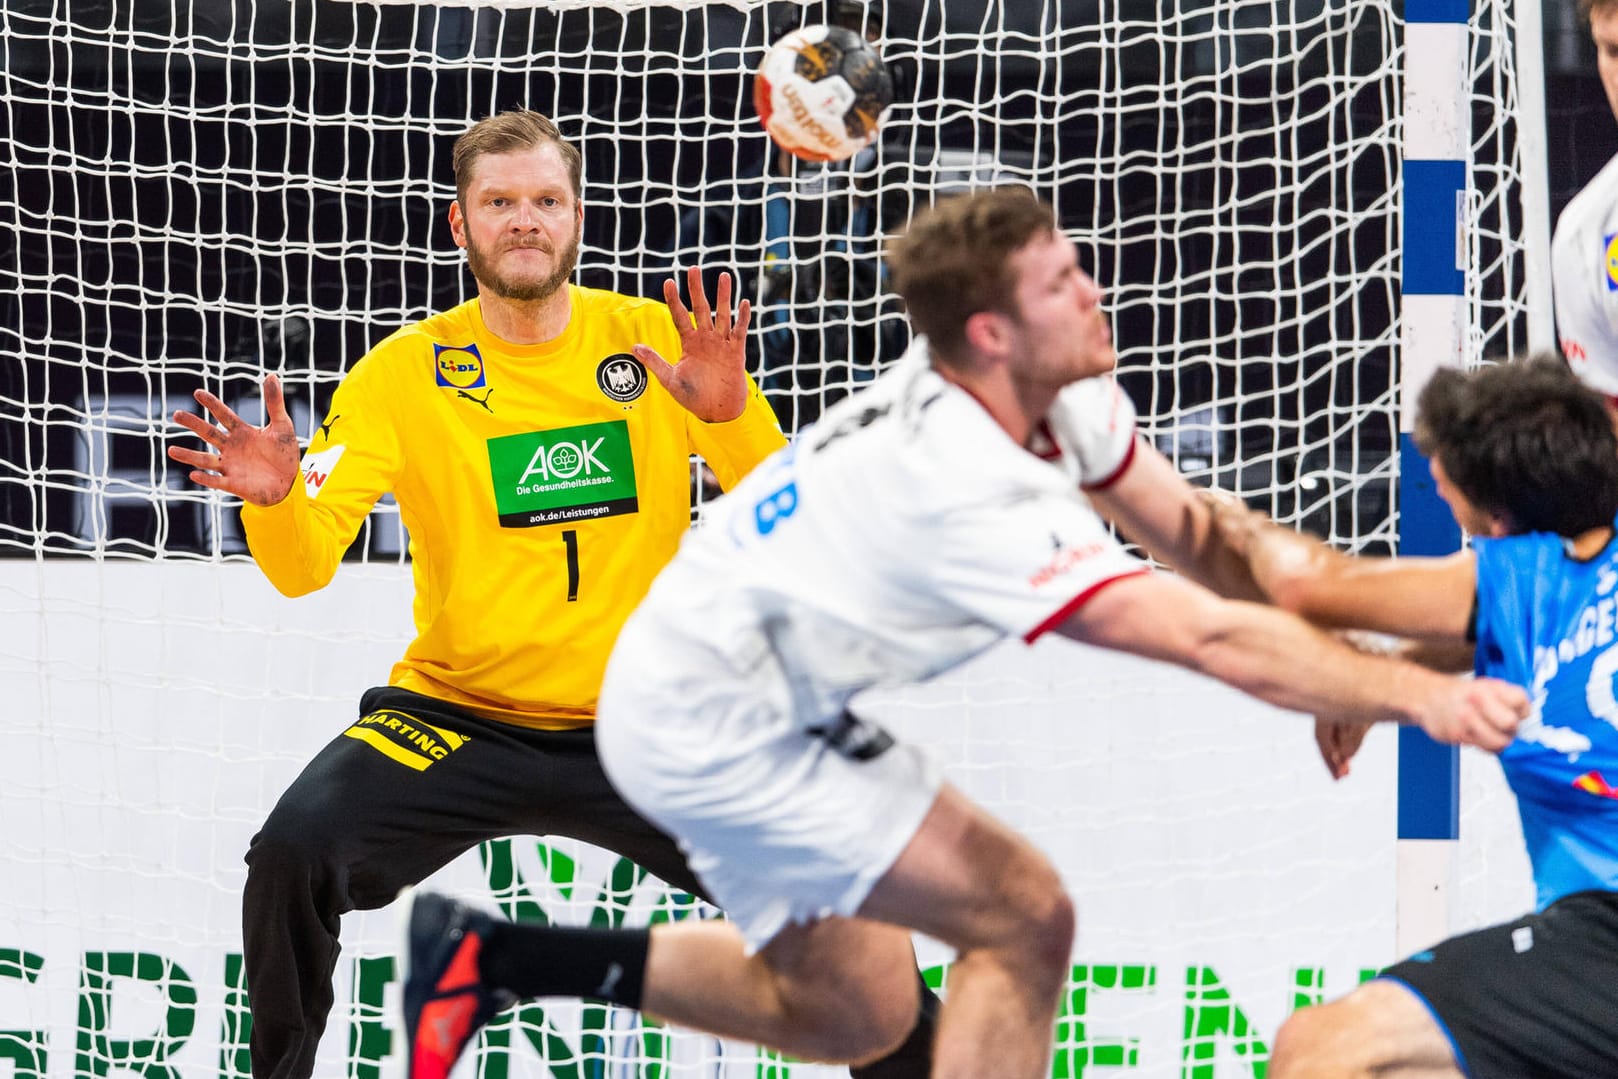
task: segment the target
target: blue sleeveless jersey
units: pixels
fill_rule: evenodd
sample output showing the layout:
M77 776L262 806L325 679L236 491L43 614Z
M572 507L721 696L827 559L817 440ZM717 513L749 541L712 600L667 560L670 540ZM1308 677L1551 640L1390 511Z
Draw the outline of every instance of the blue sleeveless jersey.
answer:
M1534 707L1512 743L1499 755L1507 780L1517 798L1523 832L1534 875L1540 909L1566 894L1593 889L1618 890L1618 655L1618 539L1587 563L1571 558L1558 534L1537 533L1492 539L1474 538L1478 583L1476 672L1528 687Z

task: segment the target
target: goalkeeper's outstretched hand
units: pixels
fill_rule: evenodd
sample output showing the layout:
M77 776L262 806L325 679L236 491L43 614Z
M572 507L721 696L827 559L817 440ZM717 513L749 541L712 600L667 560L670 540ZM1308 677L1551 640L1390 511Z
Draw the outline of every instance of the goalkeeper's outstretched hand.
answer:
M751 311L749 300L742 299L732 318L732 278L727 271L719 275L715 305L711 307L703 285L700 267L693 266L686 271L691 310L682 303L677 282L672 278L665 282L664 295L681 342L681 357L672 364L644 343L635 345L633 353L681 405L705 422L716 423L737 419L746 407L745 342Z
M193 468L189 478L200 486L221 490L263 507L280 502L288 493L297 477L300 456L296 433L285 406L282 390L277 375L266 375L262 388L267 420L262 428L249 424L214 394L200 389L193 395L213 419L212 423L191 412L176 411L172 419L212 448L212 452L194 450L175 445L168 448L168 457Z

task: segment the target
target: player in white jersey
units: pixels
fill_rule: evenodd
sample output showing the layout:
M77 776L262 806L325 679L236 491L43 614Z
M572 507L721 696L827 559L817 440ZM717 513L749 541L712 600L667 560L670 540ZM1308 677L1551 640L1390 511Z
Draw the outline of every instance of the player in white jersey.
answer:
M1045 205L1025 192L1006 190L950 198L917 219L889 255L890 270L921 339L869 389L845 400L716 503L629 621L610 659L596 731L607 774L629 803L676 837L730 921L657 925L644 953L616 949L612 933L513 926L433 895L414 901L404 1002L413 1076L443 1075L479 1023L515 997L573 995L606 999L718 1035L755 1040L808 1060L857 1061L877 1056L906 1036L916 1013L916 984L905 974L913 929L958 949L936 1041L934 1076L1030 1078L1047 1071L1055 1012L1071 959L1075 907L1042 853L947 784L923 754L857 715L860 690L932 677L1013 634L1030 641L1047 631L1204 671L1281 706L1344 720L1414 721L1439 738L1501 748L1528 707L1522 690L1492 679L1466 683L1395 660L1357 653L1281 610L1221 598L1192 581L1152 571L1112 538L1098 508L1158 555L1221 584L1221 555L1208 544L1208 511L1163 458L1135 436L1133 409L1108 376L1115 358L1098 291Z
M613 652L610 706L620 713L652 697L663 703L649 724L614 722L597 734L611 782L631 800L660 806L659 825L683 837L697 875L732 898L727 911L757 948L788 924L828 911L850 914L915 833L937 793L939 779L917 747L897 744L847 710L852 696L871 685L922 682L1014 634L1033 640L1100 588L1149 568L1123 549L1078 491L1080 484L1102 484L1128 464L1134 445L1133 409L1110 378L1076 382L1055 403L1045 459L1016 444L971 396L954 388L931 366L924 337L868 392L829 410L789 451L772 457L740 496L719 503L631 621L626 646ZM703 733L664 723L669 699L689 702ZM715 744L728 733L740 739L735 753ZM824 752L826 747L862 763L854 769Z
M1556 321L1561 350L1580 379L1612 400L1618 399L1618 160L1616 156L1569 202L1558 219L1552 244L1552 275ZM1618 0L1580 0L1579 12L1588 21L1597 52L1598 70L1609 105L1618 118Z

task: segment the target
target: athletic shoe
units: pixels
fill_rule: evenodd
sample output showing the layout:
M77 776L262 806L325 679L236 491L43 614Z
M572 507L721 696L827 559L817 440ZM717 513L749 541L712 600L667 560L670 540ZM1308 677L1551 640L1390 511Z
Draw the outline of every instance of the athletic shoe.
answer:
M479 973L479 956L495 922L490 916L444 896L430 893L416 893L409 905L403 986L408 1079L444 1079L479 1029L496 1014L516 1001L515 994L483 986Z

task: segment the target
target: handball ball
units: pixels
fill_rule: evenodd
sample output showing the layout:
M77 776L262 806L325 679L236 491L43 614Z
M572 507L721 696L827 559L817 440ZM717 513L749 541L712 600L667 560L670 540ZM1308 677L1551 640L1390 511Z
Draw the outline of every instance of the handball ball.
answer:
M754 106L765 129L780 147L805 160L826 161L847 159L872 143L894 99L893 78L880 56L861 34L843 27L818 25L803 27L784 35L766 52L754 84Z

